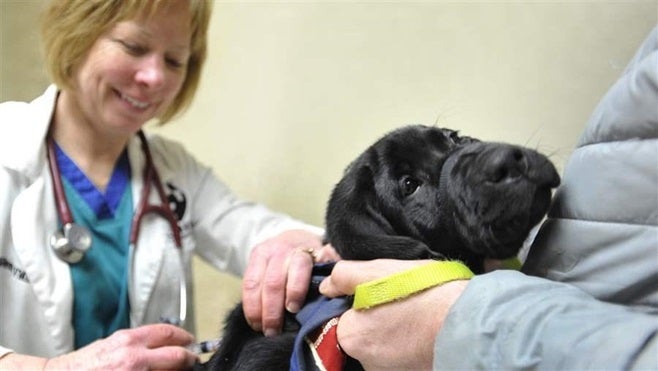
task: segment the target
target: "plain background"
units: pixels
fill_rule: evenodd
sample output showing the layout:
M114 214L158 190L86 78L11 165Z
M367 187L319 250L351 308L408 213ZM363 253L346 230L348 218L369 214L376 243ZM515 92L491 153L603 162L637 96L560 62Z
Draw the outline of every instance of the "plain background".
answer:
M657 22L658 2L652 1L302 1L216 1L209 36L209 56L196 100L183 116L161 128L150 128L182 142L198 159L209 166L240 195L321 226L327 197L347 164L376 139L397 126L420 123L449 127L470 136L531 146L549 155L561 171L588 117L603 94L620 74L634 51ZM49 85L41 65L37 23L43 0L0 0L0 101L34 99ZM239 299L239 279L216 272L201 261L195 261L198 337L204 339L217 336L224 311Z

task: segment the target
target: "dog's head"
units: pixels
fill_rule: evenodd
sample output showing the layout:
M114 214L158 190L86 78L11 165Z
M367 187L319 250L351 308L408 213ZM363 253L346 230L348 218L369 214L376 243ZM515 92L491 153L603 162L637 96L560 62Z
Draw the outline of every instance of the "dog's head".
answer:
M343 177L334 189L328 205L326 217L327 239L344 259L364 259L380 258L417 259L431 257L442 257L462 260L479 272L483 258L505 259L517 254L532 227L542 219L549 207L552 189L559 184L559 177L554 167L546 157L531 149L500 143L483 142L469 137L460 137L456 131L425 126L409 126L391 132L372 145L347 168Z

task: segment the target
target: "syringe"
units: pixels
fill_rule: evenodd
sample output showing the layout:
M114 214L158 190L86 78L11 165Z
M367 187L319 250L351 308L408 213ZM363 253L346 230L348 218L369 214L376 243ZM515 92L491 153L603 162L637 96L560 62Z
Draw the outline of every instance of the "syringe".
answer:
M221 338L216 338L218 339L213 339L191 344L187 346L187 350L188 349L197 354L209 353L216 351L219 347L221 343Z

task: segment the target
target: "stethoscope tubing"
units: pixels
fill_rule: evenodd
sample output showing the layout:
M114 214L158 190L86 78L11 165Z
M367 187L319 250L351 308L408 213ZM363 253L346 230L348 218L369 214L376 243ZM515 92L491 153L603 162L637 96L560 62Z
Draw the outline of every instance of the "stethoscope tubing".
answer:
M56 158L54 141L51 135L47 135L47 143L49 166L52 177L53 187L56 203L57 211L63 225L73 223L73 218L65 194L61 178L60 170Z
M170 225L175 244L178 249L182 251L182 241L176 218L171 210L158 173L155 168L150 150L144 133L140 130L138 133L146 160L146 165L144 169L144 178L140 202L134 216L130 236L130 242L136 244L139 232L139 228L143 216L149 213L156 213L166 219ZM150 195L151 185L154 185L161 201L160 205L152 205L148 204L148 199Z
M134 272L135 254L141 223L144 216L149 213L155 213L164 218L169 224L176 249L178 253L180 274L179 283L180 287L179 294L179 316L172 321L172 317L164 317L169 322L174 322L180 326L184 326L187 316L187 279L185 270L181 235L176 218L170 207L159 175L154 165L151 153L144 133L141 129L137 134L141 142L142 150L145 156L145 164L143 172L143 184L140 201L133 216L130 233L129 243L128 272L128 282L134 282ZM63 187L60 170L56 158L54 140L50 134L46 137L49 167L51 174L57 211L63 226L75 226L79 228L84 228L75 224ZM152 185L156 188L160 201L160 205L153 205L148 202ZM68 260L58 252L58 257L69 263L76 263L84 255L84 251L76 255L81 257L74 261ZM130 290L131 302L135 302L134 293Z
M169 206L160 177L155 168L150 150L144 133L140 130L138 133L141 143L143 152L145 156L146 165L144 168L144 178L140 202L133 218L130 236L130 250L133 255L130 260L130 268L129 277L132 282L134 275L134 254L136 250L138 236L142 218L149 213L155 213L164 218L169 223L172 234L179 256L179 268L181 276L179 282L180 287L179 292L179 315L176 321L178 326L184 326L187 315L187 289L183 254L182 241L179 228L174 215ZM147 202L150 195L151 185L155 186L157 192L161 201L161 205L152 205ZM167 322L173 322L170 318Z

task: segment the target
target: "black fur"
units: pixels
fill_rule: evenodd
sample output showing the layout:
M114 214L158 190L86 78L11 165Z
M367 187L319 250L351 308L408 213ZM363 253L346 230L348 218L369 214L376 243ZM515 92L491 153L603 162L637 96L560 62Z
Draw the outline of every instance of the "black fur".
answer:
M379 258L412 259L434 258L463 260L475 273L482 273L484 258L506 259L516 255L532 227L542 219L549 206L552 189L559 184L559 177L554 167L546 157L531 149L506 144L484 142L468 137L462 137L452 130L418 125L400 128L384 136L351 163L332 192L326 212L326 239L344 259L367 260ZM222 346L204 366L214 370L288 370L294 335L300 328L291 314L286 314L286 327L280 337L266 338L250 329L238 304L227 318Z

